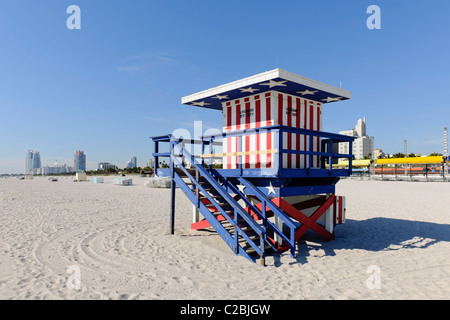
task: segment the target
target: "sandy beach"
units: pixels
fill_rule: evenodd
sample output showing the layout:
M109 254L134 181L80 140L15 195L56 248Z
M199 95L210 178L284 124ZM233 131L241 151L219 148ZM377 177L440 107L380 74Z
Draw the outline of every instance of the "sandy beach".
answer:
M114 177L110 176L101 184L94 184L91 176L87 182L74 182L72 177L63 177L53 183L45 177L37 177L32 180L9 178L0 179L0 299L229 299L438 299L450 299L450 183L436 182L361 181L348 179L338 182L336 193L347 197L347 222L336 227L336 240L328 242L311 233L300 241L296 258L292 259L288 253L267 257L266 268L235 255L215 233L191 231L192 206L181 191L177 189L176 235L169 235L170 190L146 188L143 183L149 178L133 177L133 186L117 186L112 183ZM73 281L73 276L78 272L79 282ZM374 281L374 275L379 275L378 282Z

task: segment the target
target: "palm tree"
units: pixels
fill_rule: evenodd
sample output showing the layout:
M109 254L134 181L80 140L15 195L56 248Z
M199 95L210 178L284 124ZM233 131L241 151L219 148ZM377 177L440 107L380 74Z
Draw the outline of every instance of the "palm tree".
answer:
M402 153L395 153L394 155L393 153L393 158L403 158L406 156Z

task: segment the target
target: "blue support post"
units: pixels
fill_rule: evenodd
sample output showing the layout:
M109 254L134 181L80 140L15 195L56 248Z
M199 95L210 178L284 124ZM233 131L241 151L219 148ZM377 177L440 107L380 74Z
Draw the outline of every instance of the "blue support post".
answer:
M155 155L154 158L155 163L154 164L154 174L157 175L157 171L159 168L159 156L157 156ZM158 141L154 141L154 154L159 154L159 143Z
M332 172L333 158L331 154L333 153L333 139L330 138L329 141L329 147L328 151L330 154L329 159L328 157L329 168L329 172L331 176L332 174Z
M204 153L204 148L205 142L204 144L204 139L201 139L201 155L205 154ZM205 161L203 157L202 156L201 161L203 167L205 163Z
M214 137L211 137L209 141L210 146L209 147L209 154L212 155L213 153L213 143ZM209 160L209 168L211 172L212 168L213 157L210 157Z
M175 180L174 159L173 161L174 153L174 144L172 140L170 143L170 165L171 185L171 206L170 227L170 232L173 236L174 232L175 220L175 198L176 194L175 193L176 188L175 184Z
M349 160L349 170L348 175L351 176L352 172L352 163L353 157L350 157ZM349 149L351 155L353 152L353 141L350 141L349 144Z

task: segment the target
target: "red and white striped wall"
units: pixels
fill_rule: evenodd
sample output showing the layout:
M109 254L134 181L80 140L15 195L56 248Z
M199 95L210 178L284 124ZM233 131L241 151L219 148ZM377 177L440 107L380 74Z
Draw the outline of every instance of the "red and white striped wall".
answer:
M322 131L322 103L299 97L274 91L261 94L257 94L247 97L223 103L223 132L228 132L274 125L278 125ZM242 150L238 149L239 137L224 138L223 153L231 153L241 151L254 151L250 154L242 156L243 168L274 168L274 154L265 152L274 149L276 133L262 133L242 137ZM304 135L284 133L283 140L283 149L298 150L304 151L308 149L309 139ZM307 164L307 155L283 154L282 163L282 168L305 168ZM235 170L238 166L238 156L232 156L228 155L223 158L224 168ZM313 137L313 151L319 151L320 145L319 138ZM312 160L312 168L319 168L319 158L315 155Z

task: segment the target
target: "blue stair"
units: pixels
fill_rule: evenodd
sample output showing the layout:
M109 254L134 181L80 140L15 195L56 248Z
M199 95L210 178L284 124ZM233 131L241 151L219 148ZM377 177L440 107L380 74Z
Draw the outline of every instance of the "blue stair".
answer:
M224 178L215 170L208 169L186 150L181 145L177 145L176 141L171 140L170 169L172 180L172 233L173 229L175 194L175 185L180 188L208 222L236 255L240 255L254 262L258 261L265 266L266 249L277 250L271 241L267 240L267 232L278 233L291 248L291 257L295 254L294 232L298 227L288 216L246 179L233 180ZM254 192L263 204L263 210L258 209L241 193L236 184L243 184ZM285 234L266 218L265 211L266 206L290 228L289 236ZM246 204L247 210L242 207L236 199L235 195ZM181 159L189 159L190 164L189 169ZM255 213L258 217L257 222L249 212ZM227 219L220 221L216 218L220 215Z

